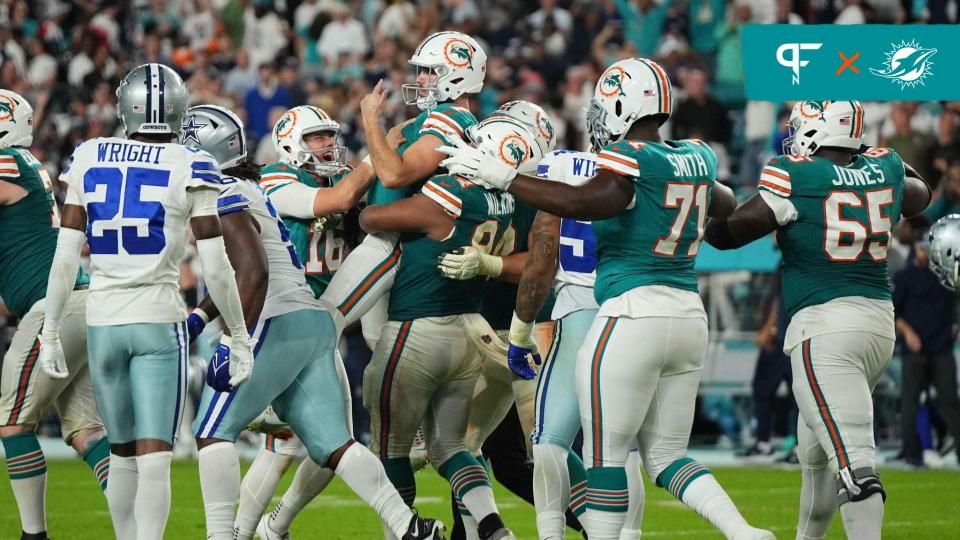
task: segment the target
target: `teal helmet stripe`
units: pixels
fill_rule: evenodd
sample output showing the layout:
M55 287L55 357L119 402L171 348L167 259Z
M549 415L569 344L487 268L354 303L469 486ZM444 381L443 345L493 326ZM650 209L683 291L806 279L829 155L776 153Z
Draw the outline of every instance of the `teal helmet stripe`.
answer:
M650 65L650 63L644 60L641 60L640 63L650 70L658 84L657 92L658 94L661 92L660 85L660 77L656 70ZM658 113L663 113L665 112L662 105L663 101L662 96L658 101Z

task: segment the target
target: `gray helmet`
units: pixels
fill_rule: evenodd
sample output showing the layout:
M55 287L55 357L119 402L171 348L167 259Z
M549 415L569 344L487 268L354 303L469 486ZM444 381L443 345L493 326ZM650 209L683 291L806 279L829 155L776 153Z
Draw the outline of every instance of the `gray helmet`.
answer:
M210 153L219 163L223 170L237 165L247 156L247 143L242 122L234 113L220 106L205 104L191 107L186 111L186 115L179 138L179 142L184 145L198 147Z
M121 82L116 92L118 103L117 111L127 136L137 133L144 134L179 134L184 115L187 107L188 91L182 79L172 68L159 64L152 63L139 66L128 73Z
M960 273L960 214L951 214L940 219L931 227L927 234L927 239L929 243L929 267L938 278L942 285L951 290L957 290Z

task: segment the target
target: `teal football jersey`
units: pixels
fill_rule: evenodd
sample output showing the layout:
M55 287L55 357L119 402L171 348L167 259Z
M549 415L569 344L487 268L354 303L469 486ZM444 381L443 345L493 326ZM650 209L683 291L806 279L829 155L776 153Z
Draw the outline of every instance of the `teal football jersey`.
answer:
M443 241L434 240L423 234L401 234L402 255L390 297L388 312L389 320L402 321L424 318L478 312L481 298L487 289L482 286L485 277L462 281L444 278L437 268L437 260L441 254L462 246L473 245L488 253L501 243L509 228L514 209L514 198L505 192L486 189L467 180L445 175L432 178L423 186L421 193L440 204L455 219L453 233Z
M697 292L698 286L694 263L700 246L717 169L717 157L705 143L695 140L657 142L622 141L608 145L598 155L597 167L631 178L634 188L634 200L626 210L611 219L592 221L598 261L595 297L599 304L637 287L659 285Z
M840 297L855 296L884 300L892 299L887 267L887 253L893 230L899 220L905 174L903 162L895 151L885 148L876 148L855 157L851 164L843 167L821 157L780 156L768 162L761 174L759 189L789 200L796 211L794 218L778 230L777 237L783 256L783 299L789 318L805 307L824 303Z

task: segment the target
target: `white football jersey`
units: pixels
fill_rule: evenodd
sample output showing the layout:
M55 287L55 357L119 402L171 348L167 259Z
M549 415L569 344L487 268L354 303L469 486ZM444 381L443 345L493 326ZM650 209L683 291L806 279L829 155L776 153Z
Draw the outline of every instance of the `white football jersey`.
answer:
M551 318L558 319L570 313L583 309L597 309L598 306L594 298L593 289L596 277L597 258L595 249L596 245L591 222L561 218L559 246L559 263L554 285L557 297ZM574 186L583 184L596 174L596 155L590 153L567 150L555 150L543 158L538 165L537 175L546 179L563 182Z
M222 187L219 166L210 153L173 143L148 143L113 137L92 139L81 144L74 150L69 167L62 174L60 179L68 185L67 203L84 206L88 216L86 232L90 254L91 280L86 319L90 325L108 325L179 322L186 318L186 307L179 288L180 265L188 238L188 219L202 215L215 215L216 209L211 203L207 209L195 203L194 190L218 190Z
M314 296L312 291L306 282L303 266L289 237L288 231L264 192L255 182L224 176L223 185L218 203L218 213L221 217L237 211L245 211L255 219L260 229L259 235L267 256L269 275L267 294L261 316L261 320L303 309L322 309L323 305Z

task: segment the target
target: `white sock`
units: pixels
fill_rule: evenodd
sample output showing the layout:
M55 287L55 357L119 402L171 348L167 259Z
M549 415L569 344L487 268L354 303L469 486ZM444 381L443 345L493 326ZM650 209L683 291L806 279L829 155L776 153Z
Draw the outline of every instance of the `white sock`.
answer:
M138 456L136 458L138 473L137 495L134 510L136 522L136 540L162 540L169 515L171 500L170 475L170 466L172 458L172 451L161 451Z
M399 233L377 233L367 235L361 244L351 251L331 280L321 298L336 307L338 312L345 312L343 324L348 326L354 323L376 303L380 297L389 292L395 278L399 254L394 254L394 249L399 239ZM365 284L364 280L378 269L384 270L375 281Z
M199 450L199 471L206 523L207 540L229 540L233 538L234 521L233 506L238 497L240 489L240 470L239 459L234 444L226 441L209 445Z
M477 520L468 512L466 513L462 513L461 516L465 534L465 540L480 540Z
M116 538L136 538L137 532L137 527L134 509L138 485L138 467L136 457L123 457L110 453L110 470L106 493L107 502Z
M799 517L796 539L801 540L821 540L825 537L832 521L837 507L837 481L836 476L827 466L819 469L802 468L802 480Z
M736 532L745 527L750 527L730 498L716 480L712 474L705 474L692 480L685 490L682 502L694 510L717 527L727 538L732 538Z
M884 514L884 502L880 493L876 493L865 499L855 502L847 502L839 506L847 537L859 540L879 540L881 536L881 531Z
M251 539L259 522L271 500L278 484L295 458L291 456L283 455L262 449L248 470L241 483L239 503L235 524L238 532L238 539Z
M533 449L534 466L533 481L533 490L536 513L536 520L538 535L541 540L563 539L565 531L565 511L570 503L570 482L567 464L567 450L556 445L550 444L534 444Z
M335 472L358 496L372 507L396 536L401 539L408 529L413 513L403 500L388 478L379 459L365 447L358 443L354 443L343 453Z
M35 534L45 532L47 528L45 517L45 495L47 474L45 472L26 478L11 478L10 483L19 511L22 532ZM38 469L41 467L45 469L45 459L41 451L39 455ZM12 471L17 466L13 460L8 460L8 471ZM36 453L31 456L23 456L24 460L36 461Z
M287 533L293 520L299 512L327 486L334 476L334 471L328 468L322 467L309 459L305 459L298 468L290 486L281 499L276 508L271 515L269 524L271 529L281 535Z
M463 494L462 499L464 504L478 523L491 514L496 514L498 513L491 486L482 485L473 488Z
M625 466L625 471L627 478L629 494L629 502L624 525L620 535L620 540L635 540L640 537L644 506L645 494L641 469L642 465L638 450L632 450L628 454Z

